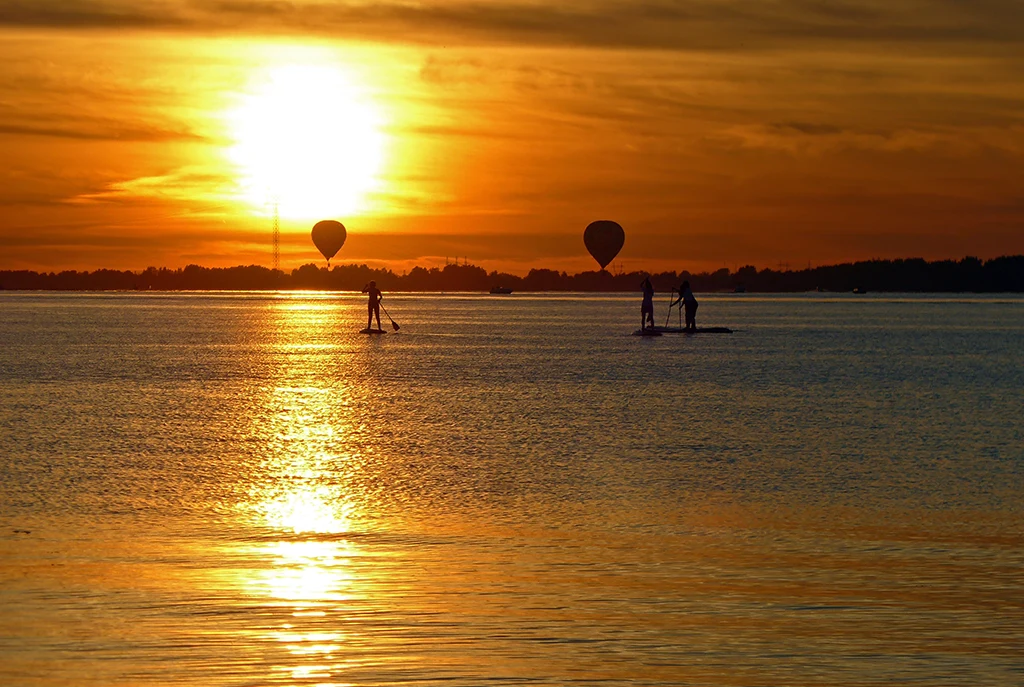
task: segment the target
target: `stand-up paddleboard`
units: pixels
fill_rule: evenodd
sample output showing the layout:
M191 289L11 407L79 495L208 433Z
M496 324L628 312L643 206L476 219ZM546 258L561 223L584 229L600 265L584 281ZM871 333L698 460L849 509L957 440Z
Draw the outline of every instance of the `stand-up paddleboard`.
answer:
M384 334L388 333L385 330L381 329L366 328L359 331L359 333L364 334Z
M632 334L633 336L654 337L662 336L662 333L654 329L648 328L636 330Z
M656 326L652 329L657 332L667 334L671 333L682 334L704 334L727 333L732 333L731 329L724 327L700 327L688 330L684 328Z

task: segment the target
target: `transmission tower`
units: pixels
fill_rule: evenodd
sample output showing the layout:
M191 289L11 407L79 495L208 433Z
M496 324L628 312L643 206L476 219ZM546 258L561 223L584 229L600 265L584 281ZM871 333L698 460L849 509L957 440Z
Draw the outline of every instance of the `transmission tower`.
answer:
M274 206L273 225L273 270L278 271L280 268L280 227L278 203L275 202Z

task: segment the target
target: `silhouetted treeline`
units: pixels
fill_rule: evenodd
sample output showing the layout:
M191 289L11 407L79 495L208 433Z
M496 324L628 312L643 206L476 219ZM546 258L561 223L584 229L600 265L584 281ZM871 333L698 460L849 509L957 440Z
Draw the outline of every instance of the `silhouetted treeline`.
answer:
M496 285L519 291L636 291L645 272L613 274L606 271L589 271L573 275L546 269L532 269L525 277L485 270L473 265L447 265L442 268L416 268L401 276L387 269L374 269L364 265L342 265L327 269L309 263L287 273L253 265L227 268L207 268L191 265L183 269L149 268L141 272L105 270L86 272L37 273L30 271L0 271L0 288L27 290L361 290L371 278L384 291L487 291ZM1024 292L1024 256L1006 256L984 261L974 258L928 262L922 259L876 260L791 271L759 270L749 265L732 272L724 268L711 273L665 272L651 275L653 285L662 293L678 286L684 278L689 280L694 291L800 292L813 290L844 292L855 290L893 292Z

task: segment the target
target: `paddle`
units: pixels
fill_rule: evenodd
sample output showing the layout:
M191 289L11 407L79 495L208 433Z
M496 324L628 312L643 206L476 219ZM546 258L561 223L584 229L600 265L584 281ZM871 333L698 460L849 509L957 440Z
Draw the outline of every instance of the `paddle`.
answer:
M389 319L394 330L397 331L401 328L393 319L384 307L380 306L381 308Z

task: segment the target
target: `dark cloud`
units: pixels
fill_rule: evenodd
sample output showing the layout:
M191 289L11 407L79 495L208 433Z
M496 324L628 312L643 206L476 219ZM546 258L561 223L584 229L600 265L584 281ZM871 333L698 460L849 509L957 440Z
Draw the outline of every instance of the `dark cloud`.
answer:
M769 128L784 132L793 132L810 136L835 135L843 133L845 129L834 125L817 123L793 121L794 122L786 122L772 123Z
M0 0L0 25L16 27L39 27L80 29L117 27L122 28L161 28L184 27L194 24L176 8L179 4L138 1L134 2L122 0Z
M1024 45L1024 4L1016 0L845 0L789 0L771 3L743 0L640 0L633 2L602 0L545 4L483 1L418 3L384 2L307 3L300 0L191 0L0 0L0 26L78 29L127 27L222 32L315 34L349 39L454 44L504 44L678 50L798 49L806 45L834 44L838 42L958 45L984 51L998 50L995 46Z
M36 136L80 140L140 142L179 141L204 141L204 137L188 131L170 130L157 127L150 128L116 123L104 123L86 122L77 127L75 121L64 124L56 124L0 121L0 135Z
M536 140L536 137L529 134L498 130L493 128L437 125L419 125L400 128L395 128L388 130L391 134L404 135L408 134L420 136L437 137L447 139L453 137L513 141L529 141Z
M267 241L266 232L246 231L230 228L205 227L200 230L183 231L179 229L159 228L155 231L126 234L83 224L44 228L32 227L14 227L20 231L0 231L0 247L11 248L21 247L118 248L175 249L200 243L263 243Z

